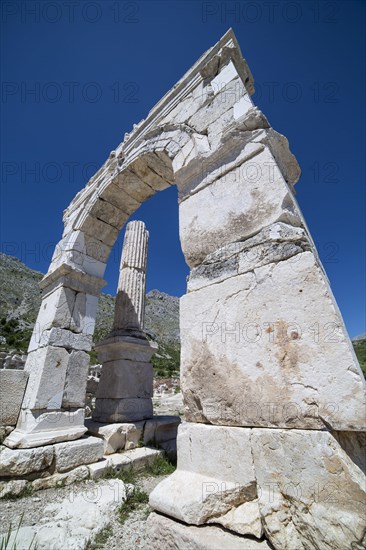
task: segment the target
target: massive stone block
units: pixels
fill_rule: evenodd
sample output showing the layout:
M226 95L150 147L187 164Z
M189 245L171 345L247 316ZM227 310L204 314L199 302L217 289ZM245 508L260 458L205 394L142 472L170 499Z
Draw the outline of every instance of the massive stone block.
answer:
M159 514L153 513L149 516L146 527L148 539L149 548L153 550L160 550L162 547L162 540L166 550L188 549L194 550L268 550L272 547L265 540L259 541L252 538L243 537L239 537L217 526L189 526L179 523Z
M328 282L313 251L303 251L304 245L299 239L296 244L284 249L285 259L281 260L267 242L265 252L239 243L244 251L232 255L229 260L221 261L206 265L205 287L187 294L181 300L182 367L182 385L188 420L226 425L321 429L329 426L335 430L365 430L365 404L364 381L341 317L330 290ZM286 257L293 247L293 257ZM210 284L213 277L215 284Z
M186 423L179 425L177 441L178 457L177 469L171 476L160 483L150 495L150 504L155 510L189 524L200 525L211 520L215 523L221 523L239 533L254 535L261 538L262 528L258 505L256 481L251 454L250 437L250 430ZM236 516L228 517L228 512L240 509L243 513L243 517Z
M17 422L18 417L21 407L28 379L28 373L22 370L15 370L0 369L0 426L14 426Z
M260 540L264 534L276 549L290 550L362 548L365 543L364 522L364 512L366 501L366 484L364 451L366 437L355 432L331 433L317 430L224 427L190 423L180 425L178 439L178 463L176 472L159 484L150 495L150 504L158 512L190 525L216 524L221 525L232 532ZM184 530L181 523L171 522L170 527L173 531L182 529L188 534L191 529Z
M365 473L342 448L331 433L308 430L279 430L253 429L251 439L253 459L259 490L259 506L266 535L275 547L285 550L306 550L310 547L321 550L343 550L347 548L364 548L366 543L365 528L366 482Z

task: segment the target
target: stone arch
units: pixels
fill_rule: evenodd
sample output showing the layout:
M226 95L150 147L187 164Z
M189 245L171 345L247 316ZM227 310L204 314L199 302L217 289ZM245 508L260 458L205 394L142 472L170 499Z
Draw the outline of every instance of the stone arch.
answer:
M64 263L91 276L103 277L109 253L121 230L133 213L148 199L156 193L177 183L176 168L184 166L189 155L194 158L199 154L199 148L206 137L194 132L184 125L166 125L149 132L138 146L125 156L123 152L112 151L108 160L88 184L82 192L78 194L65 211L63 220L65 229L61 240L56 247L48 273L51 273Z
M108 256L120 230L140 204L155 193L173 184L178 186L180 239L184 256L191 270L187 293L181 300L182 384L190 421L246 426L254 420L233 412L232 404L244 392L248 401L253 400L259 392L257 385L270 388L262 397L268 401L273 394L283 396L285 387L287 399L305 405L310 398L297 379L300 375L307 379L306 388L316 387L321 405L326 404L329 385L313 378L306 356L321 364L323 376L331 375L332 364L337 364L346 394L360 402L360 372L355 378L349 367L355 360L349 340L294 194L293 187L301 172L285 137L275 132L251 99L254 89L251 74L231 29L215 46L206 52L172 89L124 139L65 211L63 236L55 251L49 270L42 282L43 300L30 345L26 368L30 376L17 429L7 438L10 446L33 446L80 437L84 432L82 401L99 292L104 285L103 276ZM243 350L227 346L226 335L213 342L209 332L202 336L202 326L211 321L210 312L214 311L210 332L216 334L224 324L230 330L242 321L243 307L231 302L231 296L241 296L249 304L249 296L258 295L254 305L246 308L262 331L271 320L266 317L267 300L259 310L255 309L262 299L260 273L263 266L271 273L283 270L294 289L291 308L278 309L281 299L271 305L280 329L298 321L293 312L302 310L302 296L297 289L311 272L314 283L312 313L315 322L319 316L315 306L326 295L327 321L339 323L341 343L338 347L326 346L328 362L323 366L324 350L302 339L300 352L284 337L278 337L268 355L255 339L249 342L259 365L266 364L266 372L252 371ZM354 414L355 407L336 415L327 414L324 422L317 416L299 420L295 427L317 428L332 422L336 429L356 429L364 420ZM220 385L205 379L208 371L218 380L215 364L227 364L227 370L238 383L231 387L225 377ZM261 417L256 420L261 427L272 427L273 420ZM290 300L288 289L279 284L280 294ZM283 417L275 420L277 427L287 426ZM59 421L50 429L50 419L55 413ZM342 362L337 355L341 346L344 352ZM211 304L215 291L220 293ZM226 395L225 386L232 388Z

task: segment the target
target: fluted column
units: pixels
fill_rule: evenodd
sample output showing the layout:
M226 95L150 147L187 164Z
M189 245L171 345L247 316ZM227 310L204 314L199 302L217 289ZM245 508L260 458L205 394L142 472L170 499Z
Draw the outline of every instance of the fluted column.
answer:
M114 322L112 330L108 337L97 346L98 357L103 366L97 393L93 419L98 422L114 423L119 422L131 422L151 418L153 414L152 400L153 390L153 368L150 361L151 357L157 350L157 344L148 341L144 332L144 318L148 240L149 234L143 222L134 220L127 225L122 253L114 317Z
M116 300L113 329L112 332L114 335L125 332L143 332L144 326L144 316L146 284L147 255L149 234L146 229L145 224L141 221L132 221L127 225L126 230L120 266L120 270Z

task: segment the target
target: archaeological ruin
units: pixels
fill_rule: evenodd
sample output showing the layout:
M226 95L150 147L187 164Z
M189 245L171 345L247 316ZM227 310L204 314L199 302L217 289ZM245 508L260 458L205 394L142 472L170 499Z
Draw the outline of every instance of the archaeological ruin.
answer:
M0 474L4 480L24 479L43 486L46 479L89 467L88 475L96 477L107 457L118 449L130 450L141 436L147 444L161 425L170 443L180 420L153 418L151 357L155 349L142 332L148 232L141 221L128 226L121 263L115 322L112 332L101 344L98 351L103 367L93 420L84 421L85 387L97 305L108 257L121 229L140 205L154 194L176 184L178 189L181 250L190 269L187 292L180 300L181 380L186 415L177 432L177 470L156 487L149 498L152 511L147 523L150 549L196 549L359 550L366 547L365 520L365 382L323 267L294 194L301 171L285 137L273 130L264 114L253 104L254 80L232 30L227 31L126 136L64 212L64 231L42 283L42 301L25 368L29 381L22 380L22 405L1 448ZM150 453L148 446L137 451Z

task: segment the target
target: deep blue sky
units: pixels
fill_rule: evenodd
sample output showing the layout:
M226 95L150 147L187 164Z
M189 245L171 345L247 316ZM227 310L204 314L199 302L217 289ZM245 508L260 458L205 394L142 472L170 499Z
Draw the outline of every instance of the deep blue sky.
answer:
M233 28L254 76L257 91L253 98L276 130L286 135L302 169L302 176L297 185L297 197L317 246L351 336L365 331L364 311L365 245L365 69L365 3L361 1L202 2L198 1L126 2L108 1L44 2L2 0L2 93L1 102L2 118L1 241L2 251L17 256L32 268L46 272L54 245L62 233L62 212L96 169L129 131L200 56L222 36L229 26ZM132 217L145 220L151 235L149 257L148 290L156 288L178 296L185 292L185 278L188 272L179 245L176 188L155 195ZM109 284L105 291L115 293L122 235L110 259L105 277Z

